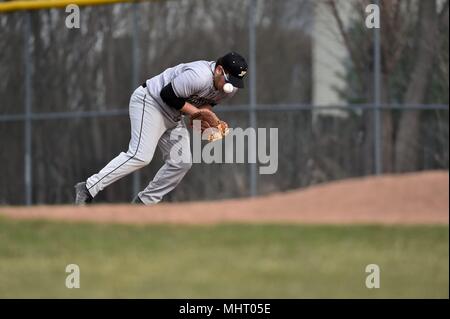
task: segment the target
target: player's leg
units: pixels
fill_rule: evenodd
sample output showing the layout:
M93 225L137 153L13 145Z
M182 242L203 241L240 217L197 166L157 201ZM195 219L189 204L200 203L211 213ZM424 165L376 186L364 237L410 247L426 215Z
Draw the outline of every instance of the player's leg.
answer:
M152 158L159 139L166 129L165 120L158 107L154 103L152 99L147 96L145 88L139 88L133 94L130 100L129 112L131 124L131 138L127 152L122 152L105 166L102 170L88 178L85 185L76 184L76 204L83 204L84 197L93 198L102 190L109 185L121 178L148 164ZM82 186L87 192L82 192Z
M166 131L161 138L158 145L162 152L165 163L156 174L154 178L145 189L138 194L136 199L145 204L155 204L162 200L163 196L173 190L183 178L192 165L192 158L190 148L190 144L189 133L183 121L180 121L178 125L174 128Z

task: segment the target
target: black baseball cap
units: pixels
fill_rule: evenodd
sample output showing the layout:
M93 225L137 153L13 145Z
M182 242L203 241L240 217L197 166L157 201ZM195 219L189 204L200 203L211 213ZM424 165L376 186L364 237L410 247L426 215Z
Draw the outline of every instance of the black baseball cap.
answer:
M217 64L222 66L229 75L229 82L234 86L238 88L244 88L244 83L243 79L246 74L248 70L248 66L246 61L244 57L239 54L235 52L230 52L218 59Z

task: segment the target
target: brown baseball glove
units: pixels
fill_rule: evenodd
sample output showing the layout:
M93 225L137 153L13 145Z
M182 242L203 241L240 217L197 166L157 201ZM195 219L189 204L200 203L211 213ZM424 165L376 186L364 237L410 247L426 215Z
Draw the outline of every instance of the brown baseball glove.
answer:
M207 109L200 109L199 111L190 116L190 125L193 126L193 120L201 120L201 130L202 134L206 129L209 132L208 139L209 142L215 141L221 139L227 135L229 131L228 124L225 122L219 119L217 115L213 112Z

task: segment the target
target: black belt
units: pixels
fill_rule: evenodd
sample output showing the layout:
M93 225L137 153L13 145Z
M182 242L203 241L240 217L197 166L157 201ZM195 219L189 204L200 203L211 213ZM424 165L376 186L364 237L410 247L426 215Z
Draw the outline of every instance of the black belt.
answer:
M144 82L144 84L143 82L141 86L145 88L147 87L146 82Z

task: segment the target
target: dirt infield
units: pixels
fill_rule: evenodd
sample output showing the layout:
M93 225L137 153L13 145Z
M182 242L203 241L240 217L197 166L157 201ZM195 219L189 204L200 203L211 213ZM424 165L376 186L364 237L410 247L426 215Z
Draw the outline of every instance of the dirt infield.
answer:
M15 207L9 206L0 207L0 215L18 219L50 219L61 220L141 224L154 223L211 224L223 222L298 223L344 224L363 223L396 224L449 224L449 171L432 171L427 172L399 175L390 175L344 180L258 198L186 203L162 204L152 206L114 205L95 205L80 207L66 205L56 206Z

